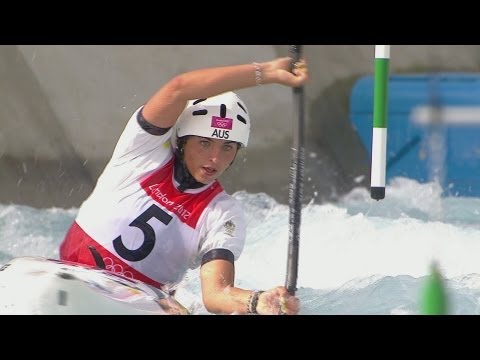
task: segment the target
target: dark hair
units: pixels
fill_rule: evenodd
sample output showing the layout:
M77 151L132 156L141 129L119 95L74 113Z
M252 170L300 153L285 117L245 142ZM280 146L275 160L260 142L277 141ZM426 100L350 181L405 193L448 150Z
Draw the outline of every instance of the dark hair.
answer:
M185 136L177 138L177 148L180 154L183 159L183 149L187 141L190 136L188 135L186 136Z

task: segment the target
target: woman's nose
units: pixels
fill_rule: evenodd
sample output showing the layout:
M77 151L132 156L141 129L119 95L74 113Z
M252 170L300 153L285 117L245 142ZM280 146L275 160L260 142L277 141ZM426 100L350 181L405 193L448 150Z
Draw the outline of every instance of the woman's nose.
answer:
M213 162L217 162L218 161L220 157L221 147L217 146L212 146L211 149L210 154L210 158Z

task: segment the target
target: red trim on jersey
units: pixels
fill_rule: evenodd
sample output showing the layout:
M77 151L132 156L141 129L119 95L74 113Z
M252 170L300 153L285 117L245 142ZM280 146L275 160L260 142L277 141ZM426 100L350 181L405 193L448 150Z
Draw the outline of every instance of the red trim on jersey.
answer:
M60 259L89 266L96 267L96 264L93 256L89 248L90 245L94 247L101 256L106 266L106 270L121 276L138 280L161 289L164 285L144 275L130 266L99 244L92 238L75 222L74 222L67 233L65 238L60 247Z
M183 193L178 190L173 183L173 179L174 159L172 158L167 164L140 182L140 185L150 197L165 208L172 212L184 223L192 228L196 228L196 226L200 216L206 207L216 195L223 191L223 189L219 182L216 180L210 185L208 189L197 194Z

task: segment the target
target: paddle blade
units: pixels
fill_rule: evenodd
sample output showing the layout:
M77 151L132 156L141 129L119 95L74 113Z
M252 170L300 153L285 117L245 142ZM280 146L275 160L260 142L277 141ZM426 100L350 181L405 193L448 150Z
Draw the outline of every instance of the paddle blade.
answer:
M448 304L446 290L443 277L441 275L436 264L433 264L431 268L432 268L431 273L427 278L423 286L422 292L421 307L421 313L425 315L446 315L448 311Z

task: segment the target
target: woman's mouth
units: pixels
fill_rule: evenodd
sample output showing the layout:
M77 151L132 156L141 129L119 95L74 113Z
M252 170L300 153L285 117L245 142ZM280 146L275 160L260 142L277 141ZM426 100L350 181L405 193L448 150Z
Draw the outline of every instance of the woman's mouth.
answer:
M205 175L209 177L210 177L214 176L217 172L218 171L213 168L209 167L202 167L202 169Z

